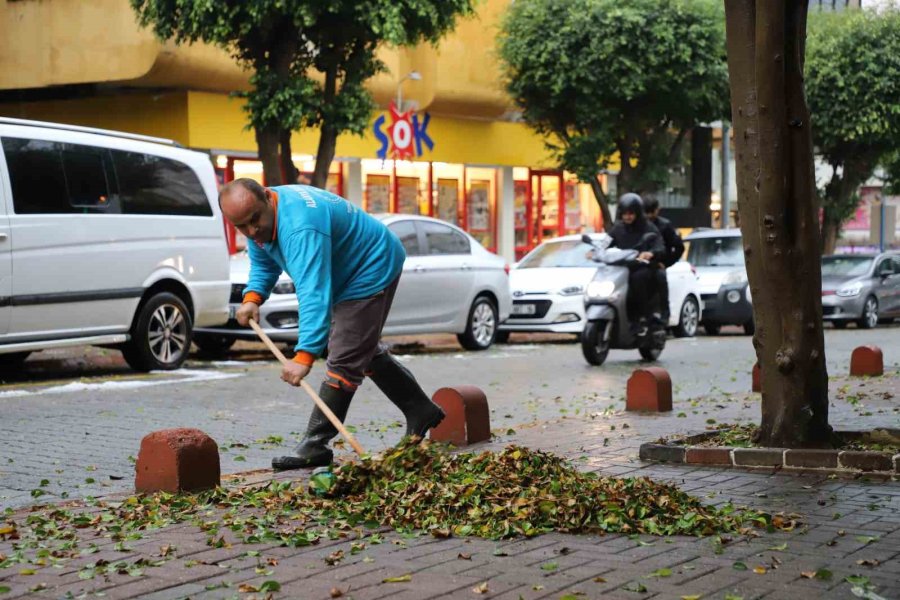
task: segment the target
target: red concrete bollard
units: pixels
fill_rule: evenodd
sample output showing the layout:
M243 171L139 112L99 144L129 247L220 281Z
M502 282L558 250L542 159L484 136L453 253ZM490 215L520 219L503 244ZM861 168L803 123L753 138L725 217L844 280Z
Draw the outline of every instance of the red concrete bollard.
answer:
M436 427L432 429L430 436L433 441L449 443L460 447L491 439L488 403L484 391L474 386L462 385L453 387L447 387L437 390L431 399L442 408L446 414L444 420Z
M658 367L648 367L635 370L627 382L626 411L641 411L664 412L672 410L672 385L670 377L666 370Z
M872 345L867 346L861 346L854 349L851 356L850 376L879 376L883 375L883 355L882 351L879 347Z
M759 363L755 363L755 364L752 370L752 392L761 392L761 369Z
M136 464L135 488L138 493L149 493L164 491L172 493L200 491L217 487L220 483L220 468L218 447L216 442L204 432L191 428L178 428L157 431L146 435L142 440Z

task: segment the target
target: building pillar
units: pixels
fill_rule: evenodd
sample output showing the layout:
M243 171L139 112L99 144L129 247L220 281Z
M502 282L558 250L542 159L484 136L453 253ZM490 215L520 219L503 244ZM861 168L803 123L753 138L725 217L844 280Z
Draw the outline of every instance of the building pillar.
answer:
M497 210L498 228L498 254L511 263L515 262L515 195L513 173L513 166L503 166L498 169L498 186L499 194Z
M347 163L347 176L345 188L346 199L356 206L363 207L363 188L361 160L357 159L350 159Z

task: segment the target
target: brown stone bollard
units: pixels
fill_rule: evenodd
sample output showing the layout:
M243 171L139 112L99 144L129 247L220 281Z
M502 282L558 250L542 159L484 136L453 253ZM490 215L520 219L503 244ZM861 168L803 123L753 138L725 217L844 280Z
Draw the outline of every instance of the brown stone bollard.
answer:
M474 386L462 385L458 386L441 388L434 393L432 400L442 408L446 414L444 420L436 427L431 430L430 436L433 441L448 443L460 447L491 439L488 403L484 391Z
M670 377L666 370L658 367L648 367L635 370L627 382L626 411L642 411L663 412L672 411L672 385Z
M872 345L856 347L852 353L851 357L850 376L879 376L883 375L883 355L882 351L879 347Z
M761 392L761 369L758 361L754 366L752 370L752 392Z
M139 453L136 463L135 490L140 493L149 493L164 491L172 493L201 491L217 487L220 483L220 468L218 447L216 442L204 432L194 428L177 428L152 432L142 439Z

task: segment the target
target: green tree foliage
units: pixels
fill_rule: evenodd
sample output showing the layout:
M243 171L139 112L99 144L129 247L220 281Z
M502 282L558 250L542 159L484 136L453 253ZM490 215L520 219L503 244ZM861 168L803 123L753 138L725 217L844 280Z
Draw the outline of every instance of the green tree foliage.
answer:
M507 89L529 125L547 138L547 145L561 166L591 184L608 224L607 199L596 177L599 170L608 169L617 151L620 158L619 190L645 192L661 188L668 180L668 171L686 133L697 123L717 120L728 113L728 87L721 2L694 0L517 0L507 13L499 41L499 53L504 65Z
M831 177L819 189L823 212L823 241L825 253L832 253L842 224L854 214L858 201L857 188L871 177L880 164L890 173L900 174L897 164L900 153L900 10L889 8L883 11L857 10L811 15L806 67L806 91L811 114L813 137L817 152L832 169Z
M321 132L313 184L323 188L339 134L346 132L361 134L366 128L375 103L364 86L368 79L386 68L374 55L380 45L412 45L423 42L435 43L454 27L457 17L473 13L475 0L129 0L143 26L151 26L159 38L180 43L206 42L226 49L239 64L250 71L251 90L239 94L246 97L250 126L254 128L267 182L272 185L282 182L282 168L291 182L295 173L290 158L291 131L306 127L318 127Z

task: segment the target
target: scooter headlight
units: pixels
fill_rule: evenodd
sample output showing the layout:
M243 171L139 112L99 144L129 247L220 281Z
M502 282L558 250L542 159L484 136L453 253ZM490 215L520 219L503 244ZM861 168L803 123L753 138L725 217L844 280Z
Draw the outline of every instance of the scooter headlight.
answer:
M615 284L611 281L591 281L587 287L587 297L594 299L601 299L610 297L613 293L615 289Z

